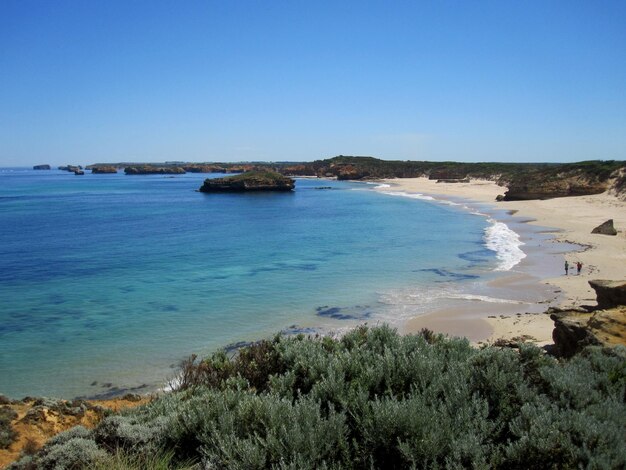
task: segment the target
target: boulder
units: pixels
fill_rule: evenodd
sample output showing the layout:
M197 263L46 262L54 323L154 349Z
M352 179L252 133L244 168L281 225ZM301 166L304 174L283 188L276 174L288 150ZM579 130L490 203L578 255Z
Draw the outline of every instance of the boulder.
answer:
M626 305L626 281L590 280L589 285L593 288L596 293L598 308L609 308Z
M613 219L609 219L600 225L594 228L591 233L596 234L613 235L613 236L617 235L617 232L613 224Z
M33 166L33 169L36 170L50 170L51 168L51 166L47 164L43 164L41 165L37 165Z
M241 174L222 178L206 179L199 191L208 193L223 192L272 191L290 191L294 189L296 182L292 179L275 172L248 172Z

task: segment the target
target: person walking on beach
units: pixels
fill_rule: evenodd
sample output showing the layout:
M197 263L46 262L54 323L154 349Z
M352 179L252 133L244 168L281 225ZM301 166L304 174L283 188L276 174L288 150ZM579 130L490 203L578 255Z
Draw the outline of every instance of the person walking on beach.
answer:
M565 274L568 275L569 268L569 264L567 260L566 259L564 267L565 269Z
M578 261L576 264L577 269L577 273L579 276L582 268L582 262Z

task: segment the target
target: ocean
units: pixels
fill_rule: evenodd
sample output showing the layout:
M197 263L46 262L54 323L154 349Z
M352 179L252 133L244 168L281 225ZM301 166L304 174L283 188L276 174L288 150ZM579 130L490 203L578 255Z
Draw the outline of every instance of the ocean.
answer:
M373 184L298 178L293 193L207 194L196 192L205 178L224 176L203 174L131 176L121 173L79 176L58 170L42 171L0 168L0 393L16 398L24 396L107 396L128 391L146 392L165 386L181 360L193 353L203 355L234 343L268 337L276 333L318 333L343 330L362 323L399 325L438 298L462 295L477 284L514 268L524 257L522 242L514 231L479 208L417 195L391 193Z

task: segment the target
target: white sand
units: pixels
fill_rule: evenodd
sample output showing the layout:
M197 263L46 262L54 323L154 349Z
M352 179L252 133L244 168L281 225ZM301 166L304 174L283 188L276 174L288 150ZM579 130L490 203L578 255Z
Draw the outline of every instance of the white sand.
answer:
M552 244L566 242L581 245L578 251L567 253L562 261L568 260L570 265L570 275L557 277L542 280L563 293L559 303L563 305L595 304L595 294L588 284L589 279L626 279L626 203L606 193L597 195L560 198L544 200L495 202L496 196L505 192L506 188L489 181L474 180L469 183L441 183L425 178L407 178L382 181L392 186L383 191L399 191L429 195L439 199L461 198L483 203L493 204L493 207L515 212L515 216L533 220L528 223L550 228L554 233ZM533 337L541 344L550 342L553 323L546 314L514 314L502 306L483 303L479 305L462 305L456 309L448 309L410 320L405 327L405 332L414 332L424 327L448 334L467 337L476 342L527 335ZM591 234L591 229L612 218L619 235L615 236ZM576 275L575 264L578 260L584 264L580 275ZM532 256L542 256L540 251Z

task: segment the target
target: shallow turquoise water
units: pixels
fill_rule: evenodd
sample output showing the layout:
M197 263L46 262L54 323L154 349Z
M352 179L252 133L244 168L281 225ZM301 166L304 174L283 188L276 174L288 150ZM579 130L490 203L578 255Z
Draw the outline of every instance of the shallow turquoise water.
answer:
M103 393L146 385L153 387L175 371L170 367L192 352L202 354L236 341L254 339L296 325L295 331L314 327L341 328L361 322L393 321L380 299L387 291L410 286L425 286L438 281L467 283L481 271L489 271L496 263L494 252L485 248L486 219L452 207L414 199L392 197L372 191L368 184L299 179L293 194L206 195L195 191L208 175L192 174L177 176L75 175L60 171L0 170L0 392L9 396L38 395L69 397ZM314 188L331 185L331 190Z

